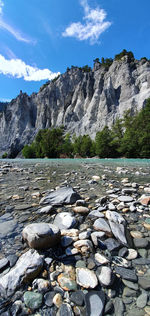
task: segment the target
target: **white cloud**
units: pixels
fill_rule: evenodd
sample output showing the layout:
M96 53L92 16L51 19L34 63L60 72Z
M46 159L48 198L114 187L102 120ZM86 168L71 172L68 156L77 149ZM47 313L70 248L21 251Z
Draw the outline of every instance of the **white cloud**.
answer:
M87 0L80 0L80 3L84 10L84 15L83 20L86 22L84 23L79 22L71 23L62 34L65 37L74 37L81 41L86 40L90 40L90 43L93 44L97 42L101 34L107 29L111 26L111 22L107 21L105 21L107 15L105 11L104 10L97 7L93 9L89 6Z
M30 38L24 35L17 29L6 22L4 21L3 16L3 10L4 2L1 0L0 1L0 29L6 30L7 31L12 35L19 41L23 41L22 42L35 44L36 42L37 41L33 40Z
M16 78L22 78L26 81L36 81L47 80L45 79L51 80L53 79L61 73L54 73L48 69L38 69L37 67L33 67L29 65L25 64L26 63L19 59L10 59L12 60L5 59L5 57L0 54L0 74L1 74L9 76Z

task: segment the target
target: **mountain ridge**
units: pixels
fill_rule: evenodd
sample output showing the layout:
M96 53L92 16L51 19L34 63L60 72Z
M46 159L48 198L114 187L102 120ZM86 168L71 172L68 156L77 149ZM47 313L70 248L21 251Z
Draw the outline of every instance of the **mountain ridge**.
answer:
M45 84L41 88L38 93L34 93L29 96L21 91L19 95L4 107L4 109L0 114L0 155L6 151L9 157L16 157L25 144L31 143L39 129L55 127L63 125L66 131L78 135L88 134L94 139L96 132L101 130L105 125L112 126L117 117L121 118L126 110L130 109L132 114L141 109L144 105L146 101L150 96L150 61L144 58L139 61L125 55L118 60L113 59L109 66L103 65L96 59L93 69L87 68L72 67L55 79Z

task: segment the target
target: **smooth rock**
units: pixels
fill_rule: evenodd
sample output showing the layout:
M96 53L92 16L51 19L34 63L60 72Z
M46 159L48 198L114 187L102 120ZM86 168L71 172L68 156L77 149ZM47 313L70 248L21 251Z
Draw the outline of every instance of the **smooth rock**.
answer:
M137 258L138 254L136 250L134 249L129 248L128 251L128 253L126 257L127 260L132 260L136 258Z
M101 253L95 253L95 258L96 262L102 265L105 264L107 264L109 261L105 256L100 254Z
M144 308L146 306L148 298L148 294L147 293L143 293L139 296L138 297L136 303L138 308Z
M104 214L103 213L99 213L101 212L97 210L95 210L91 211L88 215L89 219L90 218L94 217L92 218L96 217L99 218L103 218L104 216Z
M123 291L123 296L130 297L136 297L136 291L133 289L126 287L125 287Z
M77 288L77 285L75 279L70 276L69 274L65 273L61 273L58 277L58 282L62 289L66 290L67 291L74 290L74 292Z
M54 210L53 209L52 205L47 205L49 206L46 206L40 209L39 212L39 213L43 214L42 213L48 214L52 211L50 210Z
M37 288L40 293L46 293L50 288L50 281L48 280L43 279L39 278L41 279L36 279L32 282L32 286L34 290L35 289Z
M86 314L86 316L102 316L103 314L104 307L105 303L105 295L103 291L89 291L85 296Z
M91 241L87 239L88 240L85 239L83 240L79 240L75 242L74 242L73 246L78 249L82 251L82 247L84 247L88 250L86 251L92 251L93 250L93 246Z
M23 298L24 298L24 302L27 307L34 310L35 309L39 309L37 308L41 307L43 298L42 294L34 292L28 291L26 293L25 291Z
M115 316L124 316L125 307L121 299L122 298L116 297L114 301L114 304Z
M134 238L142 238L143 236L143 234L139 231L130 231L130 235Z
M111 230L108 224L103 218L100 218L96 220L93 225L94 229L97 230L102 231L109 235L111 235Z
M8 236L9 235L14 235L14 233L18 225L16 221L13 218L11 214L7 213L1 216L0 217L0 239L2 239Z
M107 219L117 224L120 224L125 223L125 219L118 213L114 211L106 211L105 215Z
M44 296L44 299L46 306L51 307L53 304L53 299L56 293L54 292L56 291L51 291L47 292Z
M59 243L60 241L60 232L58 227L52 224L44 223L34 223L26 226L23 230L22 234L23 240L27 242L30 248L39 249L47 249L53 247Z
M112 232L116 239L118 239L122 244L126 245L127 243L126 237L125 234L125 228L123 224L116 223L112 221L109 220L109 224L111 228Z
M103 285L101 286L107 287L111 286L114 280L114 276L111 269L108 267L102 266L101 272L98 276L99 282Z
M133 201L133 198L131 196L121 195L123 196L119 196L118 199L121 203L122 202L128 203Z
M106 245L107 249L111 252L116 250L120 247L120 243L116 240L113 238L109 238L104 241L104 245Z
M4 269L5 271L5 269L9 264L9 262L7 258L2 258L4 259L0 259L0 274Z
M75 217L73 217L70 213L66 212L62 212L58 214L57 214L54 221L54 225L58 227L60 230L64 230L72 228L76 225L76 221Z
M133 241L136 248L146 248L148 245L148 240L145 238L134 238Z
M31 280L32 280L38 275L42 268L43 264L43 257L39 255L37 251L33 250L29 250L21 256L14 267L6 274L0 278L0 293L2 297L6 297L6 298L12 295L22 284L23 283L28 283L30 279Z
M73 316L74 314L73 313L70 305L66 303L63 303L57 313L56 316Z
M141 287L145 290L150 290L150 275L146 275L148 276L144 276L138 277L138 283L140 286Z
M87 207L81 206L77 206L73 208L73 211L76 213L85 214L89 213L89 209Z
M84 301L84 293L82 291L78 290L74 292L73 291L70 297L70 300L77 305L82 306Z
M76 280L78 285L79 283L79 285L84 287L85 288L95 288L97 286L98 282L96 275L95 275L94 271L92 271L86 268L76 268Z
M45 197L44 197L40 200L40 204L42 205L46 204L55 205L72 204L74 204L77 200L81 199L80 195L71 187L62 187L52 192Z
M138 288L138 284L124 279L122 279L122 281L125 285L126 286L129 288L137 291L139 287Z
M55 296L53 297L53 301L54 305L58 308L62 305L62 297L60 293L59 293L55 294Z
M100 238L100 239L104 237L105 235L105 233L103 232L93 232L92 234L91 232L91 237L92 241L95 246L98 246L98 238Z

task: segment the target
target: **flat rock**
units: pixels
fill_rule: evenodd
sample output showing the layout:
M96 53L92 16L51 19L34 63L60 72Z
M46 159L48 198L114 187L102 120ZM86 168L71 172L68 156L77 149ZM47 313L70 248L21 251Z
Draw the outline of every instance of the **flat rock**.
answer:
M103 291L89 291L85 296L86 315L87 316L102 316L105 304L105 295Z
M65 273L61 273L58 277L58 282L62 289L66 290L67 291L75 290L74 291L77 289L77 285L75 279L70 276L69 274Z
M145 290L150 290L150 275L146 276L144 276L138 277L138 283L140 286L141 287Z
M110 252L116 250L120 247L120 242L119 242L113 238L107 238L104 242L104 246L105 244L107 248Z
M102 218L104 217L104 214L103 213L99 213L101 212L97 210L95 210L91 211L88 215L88 217L93 218L91 217L95 218L93 217Z
M79 306L82 306L84 301L84 293L82 291L78 290L74 292L73 291L70 297L70 300L74 303Z
M95 271L92 271L86 268L77 268L76 271L76 276L77 284L79 284L79 285L84 287L85 288L95 288L97 286L98 282L97 278L94 272Z
M144 308L146 306L148 298L148 294L147 293L143 293L139 296L138 297L136 302L137 306L137 307L142 308Z
M103 218L100 218L96 220L93 225L94 229L105 232L106 234L111 235L111 230L108 224Z
M148 245L148 240L145 238L134 238L133 241L136 248L146 248Z
M37 251L31 249L22 255L19 259L14 267L6 274L0 278L0 293L2 297L6 297L6 298L12 295L22 284L23 283L27 283L30 281L28 280L33 280L38 275L42 268L43 264L43 257L39 255Z
M127 242L125 234L125 228L123 224L116 223L112 221L109 220L109 224L111 228L113 234L117 240L120 240L118 241L125 245L127 245Z
M105 215L107 219L117 224L125 223L125 218L124 220L123 216L118 213L117 212L108 210Z
M138 254L138 253L135 249L129 248L128 250L128 254L126 256L127 261L128 260L132 260L136 258L137 258Z
M122 279L122 281L126 287L127 286L129 288L137 291L139 287L138 288L138 284L124 279Z
M117 297L116 297L114 301L114 304L115 316L123 316L124 314L125 308L124 303L123 303L121 298Z
M100 238L100 239L104 237L105 235L105 233L103 232L94 232L92 233L91 234L91 238L94 245L97 246L98 244L98 238Z
M70 305L66 303L63 303L58 311L57 316L73 316L74 314L73 313Z
M70 213L66 212L62 212L58 214L57 214L54 221L54 225L56 225L60 230L64 230L72 228L76 225L76 221L75 217L73 217Z
M58 227L52 224L46 223L35 223L27 225L23 230L22 233L23 240L27 242L30 248L39 249L47 249L53 247L59 243L60 239L60 231Z
M7 258L2 258L4 259L0 259L0 274L9 264L9 262Z
M126 203L134 201L132 200L134 199L130 196L122 195L123 196L119 196L118 199L120 202L125 202Z
M12 215L8 213L5 214L1 216L0 217L0 239L2 239L13 234L16 229L18 225L16 221L14 220Z
M137 276L135 272L135 270L132 270L127 268L116 266L115 267L115 272L120 275L123 279L128 280L133 282L137 282Z
M86 214L89 213L89 209L87 207L83 206L77 206L73 208L73 211L76 213Z
M62 187L50 193L45 197L44 197L40 200L40 204L42 205L46 204L55 205L72 204L74 204L77 200L81 199L80 195L71 187Z
M109 259L107 258L103 255L99 253L95 253L95 259L97 263L101 265L106 264L109 262Z

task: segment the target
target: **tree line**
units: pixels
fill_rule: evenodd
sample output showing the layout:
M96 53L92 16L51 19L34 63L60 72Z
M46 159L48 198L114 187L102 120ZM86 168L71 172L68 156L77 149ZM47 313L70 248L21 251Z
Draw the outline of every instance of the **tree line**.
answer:
M117 118L111 129L107 126L105 126L102 131L98 131L94 140L91 139L89 135L76 136L76 135L71 136L69 133L65 134L63 127L58 127L56 128L39 130L34 140L31 145L25 145L22 151L23 156L26 158L52 158L67 157L72 158L76 156L87 157L94 157L95 155L101 158L117 158L121 157L132 158L150 158L150 97L146 103L144 108L133 116L130 111L126 111L122 119Z

